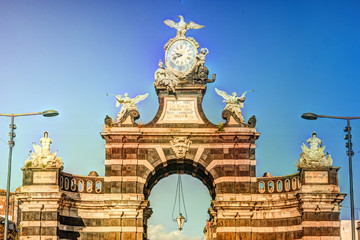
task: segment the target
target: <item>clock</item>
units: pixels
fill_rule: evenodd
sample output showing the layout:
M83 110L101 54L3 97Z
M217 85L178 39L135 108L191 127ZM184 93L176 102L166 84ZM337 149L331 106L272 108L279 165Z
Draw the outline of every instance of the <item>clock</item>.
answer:
M195 45L191 42L185 39L179 39L172 43L167 50L165 58L166 58L167 67L173 72L177 75L185 75L191 70L192 70L195 65L196 61L197 49Z

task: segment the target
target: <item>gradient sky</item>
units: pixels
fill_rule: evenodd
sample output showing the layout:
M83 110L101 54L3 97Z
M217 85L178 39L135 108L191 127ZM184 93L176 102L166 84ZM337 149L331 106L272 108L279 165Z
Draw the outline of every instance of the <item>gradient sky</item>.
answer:
M255 93L248 93L243 114L246 119L255 114L258 120L256 128L261 134L256 147L257 177L268 171L274 176L291 174L297 171L295 164L301 151L300 144L311 136L312 131L316 130L334 161L334 166L340 166L339 181L342 193L349 193L348 164L343 129L347 122L341 120L323 119L308 121L299 118L303 112L343 116L360 116L359 95L360 67L360 1L196 1L192 0L118 1L88 1L2 0L0 4L0 113L22 113L56 109L61 114L54 118L44 118L40 116L22 117L15 120L17 126L12 169L12 191L21 185L22 173L20 169L32 147L32 142L38 142L46 129L54 142L51 147L64 161L64 171L75 174L86 175L93 170L104 176L104 140L99 136L105 115L115 117L118 111L114 97L107 97L106 93L122 94L128 92L131 97L148 92L150 97L138 104L142 123L150 122L158 110L158 101L152 84L159 59L165 60L163 46L177 32L162 23L166 19L177 20L176 16L182 14L186 21L192 21L207 26L199 30L189 30L187 35L195 38L204 47L209 48L206 64L211 73L217 73L216 81L208 85L203 107L206 115L215 124L222 120L221 115L224 105L222 98L215 93L214 87L229 92L255 89ZM185 195L189 197L187 204L190 220L184 228L185 234L194 237L201 236L210 197L206 188L196 179L189 176L183 178ZM162 226L164 232L170 233L177 228L170 220L176 182L176 175L162 180L155 186L150 198L154 213L149 224ZM360 209L360 152L360 120L353 120L352 125L355 157L353 162L354 176L355 208ZM9 118L0 117L0 188L6 188ZM350 219L349 202L348 196L343 203L342 219Z

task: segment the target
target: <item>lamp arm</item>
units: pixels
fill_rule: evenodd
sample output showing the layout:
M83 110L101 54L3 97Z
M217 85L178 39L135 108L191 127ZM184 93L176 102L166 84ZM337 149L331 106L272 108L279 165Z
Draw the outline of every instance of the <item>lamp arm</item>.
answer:
M0 113L0 116L14 117L23 116L38 115L42 115L43 112L36 112L34 113L29 113L13 114L4 114Z
M318 118L327 118L340 119L351 120L356 119L360 119L360 115L359 117L345 117L337 116L321 115L317 115Z

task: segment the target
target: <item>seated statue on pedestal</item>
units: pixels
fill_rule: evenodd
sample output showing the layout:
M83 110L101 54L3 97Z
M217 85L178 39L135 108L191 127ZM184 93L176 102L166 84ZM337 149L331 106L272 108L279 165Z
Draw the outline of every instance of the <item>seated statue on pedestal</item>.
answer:
M316 132L314 131L311 138L307 139L306 142L310 145L309 149L304 142L301 146L303 152L300 154L299 167L331 167L333 162L333 161L330 154L326 153L324 153L325 148L326 147L322 145L322 141L318 138Z
M33 149L34 147L35 152L31 151L31 155L26 159L25 163L25 167L39 167L43 168L52 167L61 168L63 165L62 159L59 157L57 157L57 150L55 153L51 153L50 148L50 144L54 141L48 137L48 132L46 131L45 130L44 135L40 140L42 147L36 144L37 143L33 144Z

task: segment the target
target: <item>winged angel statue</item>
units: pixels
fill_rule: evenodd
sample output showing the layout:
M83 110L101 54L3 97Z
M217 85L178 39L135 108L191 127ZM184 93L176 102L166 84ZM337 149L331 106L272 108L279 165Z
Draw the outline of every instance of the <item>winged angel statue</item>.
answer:
M122 106L117 116L117 122L119 122L125 115L127 113L133 110L138 110L136 104L141 101L147 98L148 97L148 93L147 93L143 95L139 95L134 98L130 98L128 94L129 93L125 93L123 98L121 95L116 95L116 107L119 107L122 103Z
M44 168L49 167L55 167L59 168L63 166L62 158L58 157L57 156L57 150L55 153L51 153L50 148L50 144L54 141L48 137L48 132L46 131L45 130L44 135L40 140L42 147L36 144L33 144L33 149L34 147L35 153L31 151L32 154L26 159L25 164L26 167L40 167Z
M222 91L216 88L215 87L215 92L216 90L217 94L224 98L223 102L226 102L226 106L225 106L224 110L228 110L234 113L240 120L243 124L245 122L241 112L241 108L244 108L245 96L246 93L249 92L254 92L254 90L246 91L239 97L238 96L236 92L233 92L232 95L227 94L225 91Z
M187 30L192 29L200 29L204 27L204 25L200 25L191 21L188 23L185 22L183 17L184 16L180 15L177 17L181 20L177 23L172 20L168 19L163 22L169 27L177 29L177 32L176 37L185 37Z

